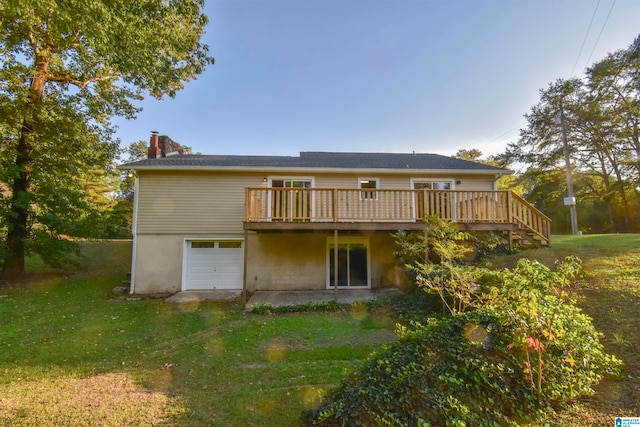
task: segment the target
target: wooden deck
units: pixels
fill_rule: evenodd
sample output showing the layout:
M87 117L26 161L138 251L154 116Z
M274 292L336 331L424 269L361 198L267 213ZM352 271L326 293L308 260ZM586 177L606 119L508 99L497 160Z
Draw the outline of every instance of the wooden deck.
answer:
M349 230L411 230L423 228L422 219L427 215L438 215L443 219L460 223L464 229L475 229L511 231L534 244L548 244L550 233L550 219L526 201L511 191L496 191L420 190L350 189L346 188L260 188L246 188L245 209L245 229L257 231L316 230L334 229Z

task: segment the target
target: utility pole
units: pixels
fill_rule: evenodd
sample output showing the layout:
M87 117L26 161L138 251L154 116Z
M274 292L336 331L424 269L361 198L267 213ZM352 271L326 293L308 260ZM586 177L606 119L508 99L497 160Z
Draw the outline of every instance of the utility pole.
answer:
M571 229L573 235L581 234L578 229L577 213L576 208L576 201L574 195L573 188L572 175L567 135L562 99L559 103L560 115L560 119L564 148L565 165L567 181L568 197L564 197L564 205L569 206L570 210Z

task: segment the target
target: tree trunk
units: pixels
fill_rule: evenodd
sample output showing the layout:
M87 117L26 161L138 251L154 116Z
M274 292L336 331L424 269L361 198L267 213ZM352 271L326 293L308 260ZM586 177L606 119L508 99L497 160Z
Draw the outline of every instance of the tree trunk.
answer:
M617 220L612 202L613 198L612 194L613 192L611 183L609 177L609 173L606 166L604 154L600 153L597 155L600 167L599 177L601 175L605 191L602 197L603 201L606 207L610 222L609 232L613 233L617 232Z
M29 90L30 96L25 105L25 112L20 137L16 149L16 167L17 171L13 177L10 212L8 216L7 238L6 242L7 252L2 268L0 279L7 281L12 281L22 278L25 272L25 244L29 234L29 216L31 184L33 147L32 143L33 125L35 121L36 112L42 100L46 80L44 76L48 67L48 60L41 58L36 63L36 72L31 81Z
M31 129L25 119L23 125L20 139L17 146L16 165L19 173L13 178L11 202L11 210L8 217L7 250L7 255L4 261L1 278L8 281L19 279L25 273L25 242L28 236L29 204L29 194L31 186L31 162L32 146L27 142Z
M613 168L616 178L615 188L621 198L621 202L623 214L624 224L624 232L631 232L631 215L629 207L629 203L627 197L625 187L625 181L616 163Z
M616 233L617 231L617 219L616 217L614 208L611 201L613 197L609 196L605 196L603 200L607 209L608 216L609 216L610 223L609 230L610 233Z

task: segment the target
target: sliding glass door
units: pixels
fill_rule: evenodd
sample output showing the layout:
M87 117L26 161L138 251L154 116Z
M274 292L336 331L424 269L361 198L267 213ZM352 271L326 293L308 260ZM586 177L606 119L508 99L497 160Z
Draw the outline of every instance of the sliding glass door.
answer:
M365 288L370 286L369 276L369 247L367 239L339 239L338 248L338 286L345 288ZM329 237L327 247L328 288L335 287L335 271L334 267L335 253L335 247L333 243L333 239Z

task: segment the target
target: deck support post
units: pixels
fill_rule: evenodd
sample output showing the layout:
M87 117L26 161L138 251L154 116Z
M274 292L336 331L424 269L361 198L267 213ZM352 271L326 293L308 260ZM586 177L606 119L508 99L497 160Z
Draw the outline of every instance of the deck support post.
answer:
M334 264L333 269L334 285L334 301L338 304L338 260L339 262L338 253L338 230L336 227L334 230Z
M244 254L243 265L243 282L242 299L243 305L246 310L247 298L247 265L248 243L248 230L244 229L244 241L243 250Z

